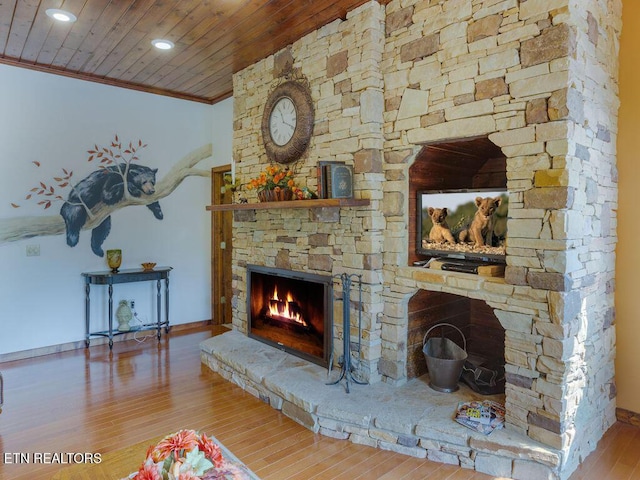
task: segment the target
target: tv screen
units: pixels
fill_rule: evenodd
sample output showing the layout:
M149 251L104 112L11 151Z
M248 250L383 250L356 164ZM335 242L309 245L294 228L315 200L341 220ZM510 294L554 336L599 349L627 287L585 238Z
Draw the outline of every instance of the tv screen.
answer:
M418 226L417 253L431 257L450 259L460 259L494 263L505 263L508 208L509 198L506 190L496 190L475 189L475 190L460 190L420 191L417 197Z

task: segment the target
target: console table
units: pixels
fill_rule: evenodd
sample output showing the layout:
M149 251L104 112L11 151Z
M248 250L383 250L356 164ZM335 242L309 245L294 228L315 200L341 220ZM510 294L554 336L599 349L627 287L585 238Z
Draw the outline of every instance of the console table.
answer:
M111 271L87 272L82 273L85 284L85 320L86 332L85 345L89 348L91 336L109 337L109 346L112 350L114 336L141 329L133 328L127 332L113 331L113 284L147 281L157 281L157 322L154 326L157 330L158 341L161 337L161 329L164 324L166 334L169 332L169 273L172 267L156 267L152 270L136 269L124 269L115 273ZM90 332L90 289L91 285L108 285L108 319L109 327L107 331ZM162 322L161 309L161 280L165 280L165 320Z

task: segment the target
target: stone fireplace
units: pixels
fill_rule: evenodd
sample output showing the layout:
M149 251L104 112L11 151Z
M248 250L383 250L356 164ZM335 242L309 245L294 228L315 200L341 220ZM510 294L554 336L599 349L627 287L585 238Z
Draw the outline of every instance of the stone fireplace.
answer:
M416 339L427 325L413 322L425 310L411 302L417 296L464 305L466 332L485 329L484 343L491 342L505 368L506 434L480 439L459 431L464 428L445 418L459 398L453 395L438 419L390 425L383 417L328 416L317 392L305 400L266 383L247 367L230 368L221 354L214 359L205 355L203 361L287 413L316 431L357 442L422 456L509 478L567 478L615 421L615 316L614 309L617 185L615 146L617 127L617 55L621 21L620 0L572 2L568 0L395 0L382 4L372 1L234 76L234 159L240 180L257 176L267 163L260 133L262 109L272 83L292 68L309 80L315 107L314 135L305 157L294 165L297 180L315 189L317 161L338 159L354 167L354 196L370 201L367 207L235 211L233 230L233 333L247 334L247 264L323 275L362 274L363 300L350 302L353 318L361 312L362 330L342 331L342 306L334 302L334 358L340 358L343 334L361 343L357 371L374 396L384 388L404 389L419 382L423 367L415 356ZM479 139L491 148L490 162L468 167L471 178L505 182L510 196L505 277L492 277L415 267L415 168L423 169L422 182L442 183L447 165L464 162L462 156L417 168L432 146ZM448 398L424 394L434 409Z

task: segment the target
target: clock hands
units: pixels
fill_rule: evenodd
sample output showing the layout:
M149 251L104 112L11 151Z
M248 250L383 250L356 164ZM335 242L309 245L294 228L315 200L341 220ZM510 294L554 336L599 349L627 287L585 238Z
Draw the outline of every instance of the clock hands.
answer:
M287 122L284 116L284 113L280 110L278 110L278 114L279 113L283 124L284 124L292 128L293 129L295 129L295 125L293 125Z

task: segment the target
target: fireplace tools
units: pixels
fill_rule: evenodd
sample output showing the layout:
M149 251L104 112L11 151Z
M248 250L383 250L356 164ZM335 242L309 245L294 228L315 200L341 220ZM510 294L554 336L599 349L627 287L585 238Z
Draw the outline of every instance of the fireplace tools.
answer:
M337 380L333 382L327 383L327 385L334 385L340 383L344 378L346 393L350 393L349 386L350 381L362 385L368 384L353 377L353 368L351 362L351 352L350 329L351 325L350 302L352 282L352 278L357 279L359 288L358 325L358 338L357 353L359 358L358 369L360 368L362 335L361 333L362 311L362 275L356 274L344 274L333 276L341 281L342 285L343 319L343 360L341 364L341 373ZM328 367L328 376L331 372L333 361L333 348L331 352Z

